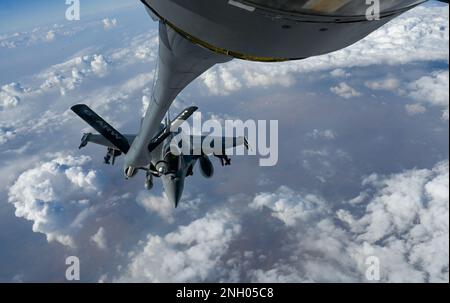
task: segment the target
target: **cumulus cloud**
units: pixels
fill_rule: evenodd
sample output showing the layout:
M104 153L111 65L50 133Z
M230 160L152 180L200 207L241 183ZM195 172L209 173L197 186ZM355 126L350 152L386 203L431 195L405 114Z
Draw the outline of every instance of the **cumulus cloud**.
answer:
M409 90L409 96L416 100L421 102L425 104L430 104L434 106L438 106L444 108L443 119L447 115L448 117L449 103L449 70L441 71L434 72L429 76L425 76L412 83L408 86Z
M280 72L275 69L275 70L269 72L264 74L257 72L249 70L244 70L244 78L248 87L263 87L267 88L267 87L275 85L279 85L285 87L291 86L296 82L292 74Z
M449 282L448 244L449 230L448 160L437 164L433 169L414 169L387 176L373 174L363 179L360 195L342 203L342 207L334 208L336 204L316 195L299 192L283 185L273 192L257 193L245 209L232 213L230 208L217 209L194 221L162 236L150 234L140 247L131 253L129 263L116 280L123 282L187 282L220 281L287 282L366 282L367 258L376 257L380 262L381 282ZM232 251L228 248L244 244L254 237L255 227L258 234L263 234L265 239L275 239L281 235L282 239L268 250L259 250L256 245ZM255 215L266 224L257 227L250 226L244 214ZM280 222L282 228L272 222L270 217ZM230 198L238 201L243 198Z
M51 89L56 88L60 89L62 96L66 90L70 90L74 89L77 85L81 83L82 79L84 76L83 72L80 72L77 66L81 66L85 61L81 58L76 58L63 64L58 64L39 74L37 77L43 79L45 79L38 90L37 88L35 93L39 93L51 90ZM87 60L87 57L83 58ZM88 72L85 69L84 72Z
M96 233L91 237L91 241L96 244L99 249L103 250L107 249L107 243L105 235L105 231L104 227L100 227Z
M356 206L353 200L346 202L348 208L335 211L327 201L314 196L300 194L283 186L274 193L257 194L249 206L256 209L269 209L272 216L277 218L287 226L295 239L286 249L292 252L288 258L291 262L281 259L274 263L272 267L267 269L253 269L251 274L254 280L260 282L338 281L345 282L365 281L365 260L370 256L376 256L381 262L381 282L448 282L449 278L449 228L448 161L437 164L433 169L414 169L390 176L371 175L362 182L367 189L361 193ZM365 209L362 214L357 215L356 207Z
M108 64L106 60L104 59L103 55L95 55L94 54L93 59L90 64L91 64L92 71L96 74L101 76L106 74L106 73L108 69Z
M348 77L352 75L344 70L345 69L337 68L339 69L335 69L330 72L330 74L331 76L339 78L340 77Z
M111 51L109 57L113 60L121 62L122 65L126 65L136 63L142 64L142 63L155 61L157 57L158 51L159 39L158 32L153 30L149 30L144 34L140 34L132 37L125 47L120 47Z
M286 226L295 226L298 222L311 220L310 217L315 216L322 211L326 213L327 209L323 207L326 203L319 198L313 195L308 195L304 197L297 195L291 190L283 185L274 193L262 193L256 196L253 201L249 205L249 207L255 209L260 210L264 207L270 208L272 211L272 216L282 221Z
M82 167L89 162L91 158L84 156L79 157L65 156L59 156L55 159L40 164L36 167L23 172L9 189L8 197L9 203L14 204L16 216L33 222L33 231L45 234L48 241L57 241L64 245L73 247L76 245L73 238L83 220L93 212L95 208L91 204L90 199L96 196L101 189L101 177L97 171L86 169Z
M117 19L115 18L109 19L111 18L106 18L102 20L103 25L105 29L109 29L113 28L117 26Z
M448 70L438 70L409 83L394 77L389 77L382 79L366 81L365 86L373 90L380 90L389 91L401 96L406 96L419 103L409 104L405 106L407 113L411 115L424 114L427 110L427 106L439 107L443 109L442 119L447 120L449 108L449 74Z
M0 123L0 144L3 144L7 142L15 137L15 133L14 129L4 126L3 127Z
M51 30L49 31L48 31L45 37L45 40L49 42L53 41L55 39L56 35L55 36L55 31Z
M27 91L20 83L16 82L12 82L12 83L4 85L1 87L2 91L14 95L18 95L22 94Z
M185 226L180 226L176 231L160 236L150 234L147 238L142 249L136 251L132 254L130 263L118 281L125 282L145 281L150 282L198 282L211 280L217 272L221 258L226 252L231 242L240 232L241 228L231 213L225 209L220 209L206 215L202 218L194 221Z
M361 96L362 94L350 86L347 83L343 82L342 82L337 85L338 86L331 87L331 92L343 98L348 99Z
M211 94L216 95L228 95L233 92L241 88L242 86L238 79L229 72L225 67L221 66L220 68L214 69L209 70L202 75L201 78Z
M445 121L449 121L449 111L450 110L447 109L443 110L442 115L442 120Z
M145 208L148 212L157 214L166 221L170 223L174 223L173 212L174 208L168 200L166 195L160 196L156 196L142 190L138 195L136 199L139 205Z
M204 73L201 77L203 84L207 87L210 94L213 95L220 95L225 96L237 91L244 87L244 86L248 88L257 87L267 88L274 85L279 85L284 87L288 87L294 84L295 80L293 75L287 72L281 72L274 66L273 68L267 69L263 72L253 69L249 66L239 73L233 67L234 62L229 65L226 65L211 69Z
M24 93L28 92L28 90L24 89L20 83L14 82L9 84L3 85L0 89L0 109L6 109L16 107L20 102L20 97L25 94Z
M6 109L14 107L18 105L20 101L19 97L10 95L0 91L0 109Z
M408 114L412 116L425 113L426 112L426 108L420 104L409 104L405 106L405 108Z
M141 45L136 49L135 54L136 58L143 60L148 58L153 59L154 59L155 53L155 47L152 45Z
M400 80L396 78L388 77L389 78L378 80L366 81L365 84L367 87L373 90L377 90L396 91L401 86L401 82Z
M66 95L67 92L75 89L82 84L86 77L91 76L103 77L107 75L109 70L109 63L102 54L95 54L91 55L78 56L61 63L53 65L35 76L38 79L42 79L42 83L40 86L33 89L28 89L24 97L31 97L55 90L59 90L61 95Z
M71 37L82 32L86 31L95 26L98 26L98 21L89 21L91 22L79 23L75 27L70 24L55 24L36 27L28 30L23 30L23 31L0 34L0 48L14 49L27 47L42 43L47 43L55 40L57 36Z

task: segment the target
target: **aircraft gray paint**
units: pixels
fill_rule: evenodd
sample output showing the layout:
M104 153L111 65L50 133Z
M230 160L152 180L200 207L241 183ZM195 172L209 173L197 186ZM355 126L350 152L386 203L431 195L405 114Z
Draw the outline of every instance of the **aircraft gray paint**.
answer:
M170 133L171 126L177 125L188 118L198 108L192 107L187 109L173 121L166 120L162 122L176 96L196 78L216 64L228 62L234 58L263 62L278 62L302 59L335 51L346 47L358 41L396 17L427 0L380 0L380 20L368 20L366 14L368 6L365 0L188 0L141 0L153 20L159 22L159 53L157 78L153 90L150 103L137 135L122 135L85 105L76 105L71 109L98 131L101 135L87 134L83 136L80 148L91 142L105 146L109 149L104 162L109 163L122 154L125 155L123 170L126 178L134 177L140 169L146 171L146 188L151 189L153 185L153 177L160 177L169 200L177 207L181 198L186 177L192 175L194 166L198 161L203 176L212 177L214 170L207 152L199 156L175 155L170 152L170 143L175 133ZM222 154L216 154L224 165L230 165L230 160L225 153L225 149L247 144L245 138L234 138L231 144L225 146ZM226 138L222 138L223 142L229 142Z

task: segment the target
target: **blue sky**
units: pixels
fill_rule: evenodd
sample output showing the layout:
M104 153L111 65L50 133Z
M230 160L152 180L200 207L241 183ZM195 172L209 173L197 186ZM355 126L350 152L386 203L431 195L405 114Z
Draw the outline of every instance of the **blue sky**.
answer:
M8 32L16 30L25 29L28 27L56 22L60 22L65 20L65 12L68 7L65 0L2 0L0 3L0 32ZM81 14L81 18L89 18L100 12L110 11L122 7L141 4L139 0L80 0Z

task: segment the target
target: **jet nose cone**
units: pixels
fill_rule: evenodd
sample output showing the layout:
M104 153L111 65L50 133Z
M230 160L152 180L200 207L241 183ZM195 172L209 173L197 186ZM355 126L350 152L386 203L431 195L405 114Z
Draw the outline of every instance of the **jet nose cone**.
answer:
M166 194L170 202L177 207L181 199L183 193L184 185L184 179L179 177L169 176L165 176L163 182Z

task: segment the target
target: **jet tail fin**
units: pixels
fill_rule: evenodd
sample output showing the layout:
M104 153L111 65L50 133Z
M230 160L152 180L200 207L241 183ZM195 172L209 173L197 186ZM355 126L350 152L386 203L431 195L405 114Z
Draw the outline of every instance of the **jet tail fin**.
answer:
M185 121L196 111L198 110L198 108L194 106L192 106L187 108L182 112L163 129L152 139L148 147L149 152L151 152L158 146L170 135L172 130L175 130Z
M125 154L129 151L130 146L129 142L126 137L116 130L109 124L85 104L78 104L70 108L71 110L92 127L96 130L119 150Z

